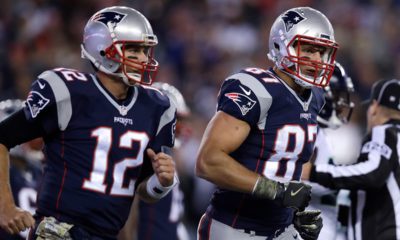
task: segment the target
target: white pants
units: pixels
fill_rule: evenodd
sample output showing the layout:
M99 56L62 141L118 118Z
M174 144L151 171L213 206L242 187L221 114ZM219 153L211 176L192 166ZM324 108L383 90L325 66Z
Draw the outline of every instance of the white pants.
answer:
M209 238L205 239L199 236L199 229L197 232L197 240L265 240L269 238L266 236L259 236L251 233L247 233L240 229L236 229L214 219L211 219L211 225L209 228ZM300 240L302 239L298 233L295 229L293 225L289 225L280 235L270 239L277 240ZM201 223L205 216L204 214L200 222Z

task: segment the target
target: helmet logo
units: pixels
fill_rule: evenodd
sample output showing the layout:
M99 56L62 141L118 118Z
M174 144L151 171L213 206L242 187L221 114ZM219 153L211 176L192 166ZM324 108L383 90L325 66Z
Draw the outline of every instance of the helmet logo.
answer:
M282 16L282 20L284 21L286 32L289 32L293 26L306 19L306 18L301 16L298 12L292 11L288 11Z
M106 25L106 27L109 22L116 24L117 24L123 20L126 16L128 14L117 13L119 12L115 12L109 11L111 12L102 12L93 16L92 21L97 21L102 23Z

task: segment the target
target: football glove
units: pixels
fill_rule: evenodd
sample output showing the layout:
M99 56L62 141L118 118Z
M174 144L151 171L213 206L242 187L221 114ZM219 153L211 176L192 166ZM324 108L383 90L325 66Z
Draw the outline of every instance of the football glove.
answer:
M300 211L304 211L305 207L307 207L311 198L311 186L301 182L294 181L290 181L290 182L284 184L279 182L278 187L277 193L275 199L275 200L279 201L283 206L293 208L296 210Z
M318 239L319 234L323 226L323 224L321 216L320 217L321 211L319 210L307 210L300 212L296 212L294 217L293 222L295 228L299 233L301 237L305 240L314 240Z

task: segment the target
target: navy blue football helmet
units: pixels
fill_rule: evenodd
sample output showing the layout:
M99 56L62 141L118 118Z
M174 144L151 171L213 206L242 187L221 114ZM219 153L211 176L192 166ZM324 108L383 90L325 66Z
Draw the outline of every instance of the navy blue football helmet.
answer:
M324 88L325 94L325 100L326 102L323 109L322 109L317 118L318 122L322 128L326 128L337 129L342 125L348 123L351 117L354 106L354 104L351 100L351 95L354 91L354 86L352 80L346 73L344 69L340 63L335 62L335 67L329 85Z

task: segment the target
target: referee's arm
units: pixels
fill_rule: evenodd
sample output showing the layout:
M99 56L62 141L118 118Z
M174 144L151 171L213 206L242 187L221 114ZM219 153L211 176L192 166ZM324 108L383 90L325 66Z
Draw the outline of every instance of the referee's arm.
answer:
M372 189L382 187L386 181L393 168L391 158L397 156L396 145L397 141L396 137L391 134L387 127L380 126L374 128L371 134L367 136L363 144L360 155L356 164L343 166L336 166L327 164L323 164L312 166L309 180L329 188L336 189Z

